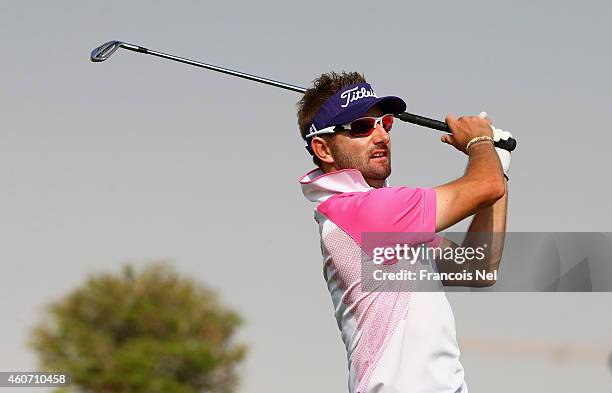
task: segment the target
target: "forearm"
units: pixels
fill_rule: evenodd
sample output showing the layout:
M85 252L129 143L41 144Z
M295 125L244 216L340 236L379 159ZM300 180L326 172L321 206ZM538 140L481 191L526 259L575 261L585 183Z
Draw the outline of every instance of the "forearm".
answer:
M488 142L482 142L471 147L466 172L461 178L436 188L436 232L443 230L468 217L491 206L503 196L505 187L505 181L498 157L492 145Z
M501 194L501 188L505 186L505 180L498 156L492 144L488 142L482 142L471 146L468 156L468 161L465 172L461 180L472 185L477 186L478 190L497 189Z
M510 167L510 151L497 148L483 142L474 145L469 149L457 140L465 141L477 134L461 135L462 128L450 114L446 119L453 136L443 136L442 141L451 144L461 151L468 153L469 159L466 171L463 177L449 184L436 188L436 196L440 196L436 206L436 231L442 230L465 218L474 215L461 247L445 238L440 243L441 248L451 247L457 249L461 248L459 258L455 257L435 259L438 270L442 272L496 272L499 267L504 246L508 197L507 178ZM444 282L445 285L471 286L476 287L494 285L496 275L492 275L493 279L486 275L486 279ZM495 128L489 121L488 126L493 130L493 139L507 141L512 135L508 132ZM478 249L478 257L466 259L461 256L469 252L473 254ZM470 118L463 120L464 125L477 125L478 122ZM477 131L484 136L489 135L484 128ZM479 119L487 119L485 112L479 115Z
M506 226L506 222L508 199L508 192L507 183L505 182L505 191L503 197L498 200L492 205L482 209L475 214L469 227L463 243L463 247L477 247L487 243L486 260L487 271L496 271L500 263L504 245Z
M443 281L444 286L456 286L481 287L493 285L493 281L484 281L475 279L477 270L489 273L496 271L499 267L503 250L506 225L506 216L508 200L507 184L503 197L490 206L482 209L475 214L462 245L460 246L445 238L441 240L439 247L443 249L460 247L465 250L470 249L476 250L486 244L484 260L471 259L463 263L457 263L453 260L435 260L439 272L454 273L466 271L472 273L472 279L464 281Z

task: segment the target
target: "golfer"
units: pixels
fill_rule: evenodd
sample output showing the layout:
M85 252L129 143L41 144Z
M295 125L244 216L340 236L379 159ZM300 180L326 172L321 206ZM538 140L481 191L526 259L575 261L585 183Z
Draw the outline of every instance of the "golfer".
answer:
M374 232L423 234L423 241L452 244L434 234L470 216L474 215L467 234L505 232L507 204L507 175L510 164L510 152L494 148L494 139L507 139L511 134L494 128L485 114L457 118L448 114L446 121L452 132L440 139L468 157L464 175L449 183L432 188L389 186L387 179L391 173L391 132L395 115L406 111L406 103L395 96L378 97L360 73L331 73L321 75L298 103L298 121L301 134L317 168L300 178L302 190L308 200L316 203L315 218L319 225L324 275L331 295L337 321L347 351L349 375L348 387L350 393L464 393L468 391L459 357L453 313L443 292L399 291L386 292L362 290L362 256L366 251L361 234ZM504 236L492 239L486 262L488 268L495 271L499 265ZM486 286L494 284L494 279L451 282L442 281L441 285ZM452 263L437 264L437 271L453 270ZM425 162L412 170L427 170Z

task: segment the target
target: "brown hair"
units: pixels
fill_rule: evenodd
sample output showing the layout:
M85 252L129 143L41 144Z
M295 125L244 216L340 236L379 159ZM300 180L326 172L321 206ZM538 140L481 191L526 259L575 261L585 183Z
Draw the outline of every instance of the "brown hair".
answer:
M341 89L354 84L366 82L364 75L357 72L345 72L337 73L333 72L325 73L313 81L313 87L307 90L302 98L297 104L298 123L301 135L304 140L309 130L311 124L316 114L324 103L328 99ZM312 159L316 165L320 166L321 162L315 154Z

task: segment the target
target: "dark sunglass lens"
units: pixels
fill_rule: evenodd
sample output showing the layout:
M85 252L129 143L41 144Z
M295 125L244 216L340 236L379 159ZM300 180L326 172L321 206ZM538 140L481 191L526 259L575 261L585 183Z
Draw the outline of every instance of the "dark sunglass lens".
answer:
M383 127L388 133L391 129L393 124L394 119L393 115L388 115L384 117L383 116L382 123Z
M356 136L369 135L372 130L373 130L374 126L374 119L367 118L365 119L359 119L354 121L350 124L351 130L351 135Z

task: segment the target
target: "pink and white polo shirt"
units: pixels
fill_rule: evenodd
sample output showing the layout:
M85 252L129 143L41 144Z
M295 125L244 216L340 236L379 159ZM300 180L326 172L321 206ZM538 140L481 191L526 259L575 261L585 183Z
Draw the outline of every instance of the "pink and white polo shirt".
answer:
M395 187L371 188L358 170L348 169L324 174L321 170L316 169L303 176L300 181L304 195L309 201L316 202L315 219L319 224L324 265L323 270L335 311L335 316L347 351L349 374L349 393L467 393L463 368L459 361L460 354L456 338L454 315L443 292L396 291L392 292L364 292L361 288L361 267L363 250L361 234L365 232L396 232L429 233L432 241L435 228L436 197L433 189Z

